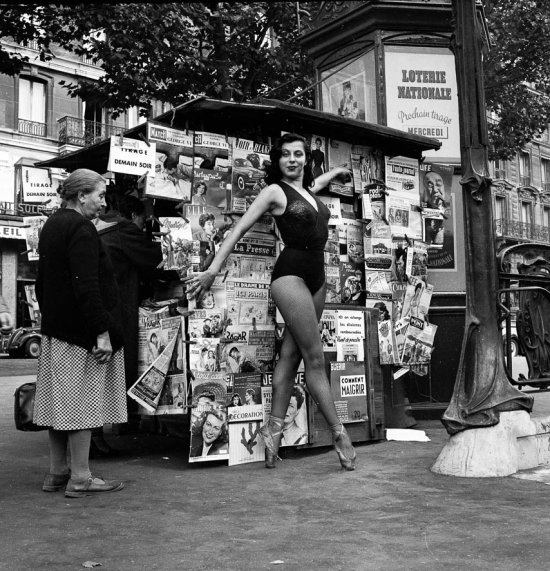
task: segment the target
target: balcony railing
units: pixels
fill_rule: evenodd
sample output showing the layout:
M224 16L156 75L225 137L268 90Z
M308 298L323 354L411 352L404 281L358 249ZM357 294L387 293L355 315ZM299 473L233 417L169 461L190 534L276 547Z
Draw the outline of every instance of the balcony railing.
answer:
M64 145L87 146L108 139L113 135L119 135L126 129L123 127L110 125L82 119L67 116L58 120L59 132L59 144Z
M37 122L25 119L18 118L18 131L25 134L42 137L46 137L47 132L46 123Z
M520 185L523 186L530 186L531 184L531 180L530 175L521 175L519 178Z
M509 219L497 219L495 222L496 235L510 238L519 239L532 240L545 243L550 243L550 228L543 226L521 222Z

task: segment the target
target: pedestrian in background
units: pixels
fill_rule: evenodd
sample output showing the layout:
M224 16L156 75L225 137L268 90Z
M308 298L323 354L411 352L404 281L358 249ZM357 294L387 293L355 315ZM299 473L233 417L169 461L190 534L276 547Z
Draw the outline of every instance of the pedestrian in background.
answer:
M114 269L114 275L120 291L121 299L122 326L124 333L124 353L126 388L128 389L136 382L138 375L137 363L138 359L138 316L140 303L149 291L146 285L153 277L156 269L162 260L161 243L149 241L144 231L145 225L145 206L140 200L132 196L125 196L112 203L111 209L94 220L100 239L110 258ZM104 438L102 430L96 430L92 437L92 453L102 456L111 455L113 451ZM128 400L128 408L130 420L138 420L138 407L136 401Z
M119 293L111 263L103 248L92 220L98 216L105 204L106 180L95 172L87 169L77 169L66 179L60 189L64 207L49 217L40 234L38 274L36 292L41 312L42 350L39 360L34 415L35 424L49 427L50 469L44 480L43 490L48 492L64 489L66 497L77 497L121 490L124 482L95 477L90 473L89 460L91 429L110 423L122 423L127 421L123 345Z

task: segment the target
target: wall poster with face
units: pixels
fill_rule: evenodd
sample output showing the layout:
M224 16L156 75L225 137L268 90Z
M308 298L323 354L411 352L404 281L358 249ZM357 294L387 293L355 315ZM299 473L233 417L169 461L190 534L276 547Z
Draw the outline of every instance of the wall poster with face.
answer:
M424 241L428 244L428 268L440 270L456 270L455 217L454 200L451 191L454 167L449 165L433 164L425 162L420 165L420 199L421 207L427 212L437 213L437 216L423 216Z

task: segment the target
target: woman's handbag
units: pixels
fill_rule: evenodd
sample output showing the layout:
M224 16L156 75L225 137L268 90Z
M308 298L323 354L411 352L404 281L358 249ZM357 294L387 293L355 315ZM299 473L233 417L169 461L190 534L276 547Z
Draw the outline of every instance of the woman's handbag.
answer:
M33 413L36 388L36 382L29 382L20 386L15 390L14 397L14 416L16 428L22 431L39 431L48 429L48 426L38 426L33 421Z

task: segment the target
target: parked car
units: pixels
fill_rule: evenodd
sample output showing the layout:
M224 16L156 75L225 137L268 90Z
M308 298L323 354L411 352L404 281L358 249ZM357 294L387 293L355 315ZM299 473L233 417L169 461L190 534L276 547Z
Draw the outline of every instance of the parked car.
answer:
M242 158L235 158L233 166L233 177L237 184L237 186L240 191L244 191L247 186L256 186L265 176L265 171L255 167L250 160Z
M9 337L6 344L6 351L10 357L19 357L38 358L41 353L41 341L42 337L39 327L21 327L14 330Z

